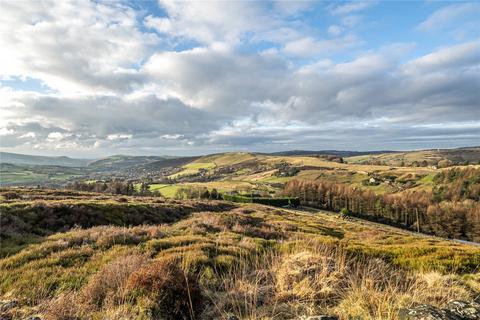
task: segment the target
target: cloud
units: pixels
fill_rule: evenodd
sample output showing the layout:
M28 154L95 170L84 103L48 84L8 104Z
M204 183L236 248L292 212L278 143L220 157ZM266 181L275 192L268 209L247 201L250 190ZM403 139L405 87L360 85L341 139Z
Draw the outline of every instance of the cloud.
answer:
M147 26L170 36L195 40L205 44L210 44L214 42L225 42L234 43L238 42L245 33L263 30L267 29L273 26L275 20L269 16L262 3L237 1L181 2L183 1L160 0L158 5L165 10L167 17L161 17L149 16L144 20Z
M45 1L23 6L15 2L6 2L2 8L0 42L5 58L0 61L0 124L1 148L13 151L102 155L113 153L189 154L241 149L264 151L325 148L339 149L398 148L443 145L478 144L480 109L477 104L480 87L480 40L476 38L428 51L420 57L415 51L415 43L386 43L379 47L364 47L365 39L349 30L367 17L357 15L373 3L356 2L327 7L327 21L319 26L310 22L308 17L316 15L311 3L269 2L159 2L164 15L134 9L126 2L51 2ZM27 79L48 86L46 91L17 86L15 79Z
M131 134L109 134L106 139L111 141L118 140L125 140L132 139L133 135Z
M176 97L192 107L207 109L216 113L230 116L251 111L250 104L255 101L261 101L267 99L277 100L285 98L282 88L289 86L284 80L288 70L288 66L284 60L275 54L244 54L238 53L230 48L222 46L205 48L198 48L177 52L164 52L153 55L144 67L144 71L155 81L168 89L169 95Z
M424 21L417 26L417 29L423 31L432 31L448 27L450 27L452 22L457 21L460 19L474 19L478 21L478 15L480 15L480 3L476 2L466 2L464 3L454 4L447 6L441 8L434 12Z
M418 72L426 72L438 70L453 69L457 69L470 66L478 66L480 63L480 40L469 42L454 46L444 48L411 61L405 66L404 70L411 73Z
M53 96L49 94L10 92L8 109L16 111L6 118L5 132L11 132L6 141L9 147L30 145L41 150L67 150L73 146L85 150L173 150L178 153L196 150L225 150L269 145L271 149L285 148L291 144L334 148L339 145L350 146L342 140L355 141L363 146L374 146L367 138L374 139L384 148L404 145L422 135L426 138L417 141L443 141L453 143L452 137L458 137L459 141L474 141L478 126L464 127L474 119L480 119L480 111L477 107L480 82L479 61L474 54L478 44L473 42L457 46L443 48L424 56L401 63L402 55L392 54L394 46L341 63L325 60L316 61L298 68L291 67L285 59L275 54L240 54L227 47L200 48L178 52L163 52L152 56L141 71L155 86L124 97L110 96ZM34 132L35 138L26 142L23 136ZM445 124L454 129L441 130Z
M376 2L374 1L351 1L353 2L348 2L345 4L339 5L334 7L330 10L331 14L336 15L345 15L364 10L376 4Z
M200 136L220 126L219 118L212 114L208 114L200 110L191 108L174 99L163 100L151 95L147 95L134 99L123 99L110 96L68 97L56 97L41 95L25 95L17 92L15 100L25 106L17 109L15 115L7 119L8 123L7 130L15 132L9 142L9 146L20 146L26 143L24 138L31 137L37 142L37 147L43 149L56 149L69 148L73 145L86 149L91 148L98 142L96 148L101 144L105 147L116 143L125 144L131 143L131 147L138 147L135 142L149 141L152 146L156 145L167 135L182 137L186 142L196 139Z
M336 25L331 25L327 30L328 34L332 36L339 36L342 32L343 31L341 27Z
M359 45L361 42L358 38L352 35L348 35L339 38L327 39L321 39L317 40L312 37L306 37L289 42L285 44L283 50L286 54L295 56L304 57L310 57L320 55L329 55L333 53L337 53L354 47Z
M12 129L4 128L0 128L0 136L6 136L15 134L15 131Z
M28 132L24 134L23 134L18 137L20 139L35 139L36 137L36 133L32 132Z
M124 92L143 83L136 66L159 40L155 34L141 32L137 25L138 15L133 9L116 2L64 1L46 1L34 1L26 6L23 2L9 1L2 4L2 14L0 18L0 47L2 47L2 58L0 62L0 77L11 76L28 77L41 80L50 87L61 92Z
M53 132L49 133L46 140L49 142L57 142L63 140L68 137L72 135L71 134L67 134L55 131L56 132Z

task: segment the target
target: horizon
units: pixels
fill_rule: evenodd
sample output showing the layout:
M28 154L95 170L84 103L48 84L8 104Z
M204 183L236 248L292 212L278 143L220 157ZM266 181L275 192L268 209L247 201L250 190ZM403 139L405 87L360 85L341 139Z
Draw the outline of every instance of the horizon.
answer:
M238 1L178 2L166 0L150 1L3 1L0 19L0 44L3 56L0 66L0 151L19 154L94 159L111 155L192 156L228 152L258 152L269 153L293 150L382 151L409 151L431 149L445 149L480 145L480 3L475 1L443 1L393 2L371 1Z
M105 158L116 156L150 157L202 157L217 154L232 153L236 153L271 154L286 152L325 152L329 151L338 152L349 152L366 153L364 154L381 152L388 153L399 153L406 152L404 153L419 151L436 150L434 149L445 150L467 149L472 148L480 148L480 146L474 145L469 146L464 146L452 148L434 148L422 149L400 150L355 150L333 149L311 150L286 149L271 152L249 151L238 150L213 153L184 154L175 155L173 154L107 154L96 157L74 157L63 154L49 154L51 155L28 153L19 153L0 150L0 153L8 153L25 156L54 157L66 157L71 159L84 160L98 160Z

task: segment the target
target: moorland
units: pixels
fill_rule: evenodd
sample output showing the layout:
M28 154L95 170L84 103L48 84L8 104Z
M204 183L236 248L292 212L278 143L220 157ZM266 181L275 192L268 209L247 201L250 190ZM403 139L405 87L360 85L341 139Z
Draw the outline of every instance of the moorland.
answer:
M332 319L417 319L428 314L433 319L474 319L457 310L460 300L474 317L480 296L480 148L406 152L381 152L364 154L339 152L229 153L190 157L154 157L116 156L95 160L42 157L38 159L2 153L0 200L0 315L5 319L36 317L43 319L294 319L327 314ZM416 308L425 313L416 318L408 312Z

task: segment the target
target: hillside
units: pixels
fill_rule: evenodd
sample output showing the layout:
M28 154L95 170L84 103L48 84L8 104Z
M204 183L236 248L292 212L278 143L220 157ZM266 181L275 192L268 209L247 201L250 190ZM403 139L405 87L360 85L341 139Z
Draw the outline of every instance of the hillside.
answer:
M45 165L58 166L75 167L79 167L86 166L90 160L86 159L76 159L63 156L56 157L28 155L12 153L4 152L0 152L0 163L6 163L22 165Z
M176 201L159 198L116 196L69 191L26 189L2 189L0 207L2 215L2 247L9 255L0 260L0 300L10 301L8 306L3 302L1 316L22 319L36 314L43 319L183 319L224 319L294 319L304 316L327 314L344 319L397 319L399 310L423 303L443 308L452 299L472 301L480 295L480 275L477 268L480 263L480 247L414 234L410 232L353 218L345 219L320 210L304 211L279 209L253 204L242 205L217 201Z
M416 151L404 152L394 152L378 154L371 154L355 156L345 158L345 161L349 163L366 164L382 164L392 166L413 166L438 165L439 162L447 160L455 164L465 164L463 163L478 164L480 161L480 147L465 147L467 148L447 149L437 149Z
M382 150L384 151L359 151L337 150L321 150L317 151L309 150L290 150L286 151L282 151L278 152L266 153L266 155L281 156L299 156L332 155L344 157L350 157L366 155L370 155L388 153L394 152L392 151Z
M88 169L92 171L115 171L122 170L133 167L143 165L150 163L167 159L170 157L150 156L135 156L119 155L115 155L92 161L88 163Z
M430 167L403 167L342 163L331 161L319 156L277 156L249 153L226 153L222 154L205 156L179 166L173 170L159 173L157 176L154 170L151 175L152 180L151 185L155 189L157 185L194 186L204 186L210 189L214 188L225 191L230 191L238 189L253 189L259 192L275 193L282 190L284 183L296 179L312 181L331 181L348 184L356 187L371 190L377 193L398 192L405 190L416 190L431 189L433 176L445 169L437 169ZM376 183L367 183L371 178L375 179Z
M84 170L81 168L64 166L46 165L18 165L7 163L0 163L0 185L38 185L61 186L67 182L75 178L79 178L84 176Z
M231 185L231 189L238 185L250 185L255 187L260 184L270 190L278 190L278 184L284 183L293 177L307 180L330 179L334 181L349 183L359 187L365 187L361 182L379 174L387 176L391 173L397 177L410 174L414 176L411 184L423 187L431 177L424 177L436 173L435 167L449 167L455 164L477 164L480 160L480 148L461 148L457 149L447 149L388 153L374 152L370 153L328 150L324 151L287 151L270 154L252 153L228 153L191 157L151 156L133 156L117 155L90 161L60 157L41 157L2 153L2 163L16 164L15 173L1 179L0 184L43 184L56 185L69 183L74 179L92 181L110 179L124 179L142 181L146 180L152 184L173 184L230 181L221 186ZM61 176L66 170L63 166L72 166L76 164L83 167L76 174L57 180L56 175ZM383 185L376 188L369 188L377 192L388 192L397 191L406 186L397 185L391 186ZM36 175L36 171L49 171L50 175ZM60 166L56 172L54 166ZM48 163L49 167L41 168ZM22 161L30 164L21 164Z

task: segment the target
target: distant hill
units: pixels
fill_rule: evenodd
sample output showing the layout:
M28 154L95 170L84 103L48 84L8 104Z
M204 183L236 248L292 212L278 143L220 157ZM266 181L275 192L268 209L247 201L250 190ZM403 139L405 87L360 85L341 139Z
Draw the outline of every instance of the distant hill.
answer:
M137 167L138 169L153 170L158 170L170 167L178 167L187 164L200 158L201 157L195 156L191 157L168 158L151 162L141 165Z
M53 157L51 156L40 156L20 154L4 152L0 152L0 163L7 163L21 165L51 165L55 166L78 167L83 167L87 165L90 160L86 159L79 159L71 158L64 156Z
M51 165L28 165L22 164L0 163L0 186L11 185L35 185L39 184L45 186L55 186L55 187L63 185L71 179L81 177L84 173L84 167L75 167Z
M351 156L344 159L347 163L362 164L382 164L394 166L405 165L409 166L416 163L420 163L424 162L428 165L437 165L439 161L446 160L450 161L454 164L478 164L480 161L480 147L462 147L464 148L446 149L434 149L413 151L397 152L389 152Z
M353 151L331 150L321 150L317 151L307 150L291 150L287 151L283 151L279 152L267 153L267 155L282 156L306 156L313 155L311 156L318 155L331 155L343 157L349 157L366 155L379 154L388 153L392 153L395 151L389 151L385 150L381 151Z
M138 156L118 155L114 155L108 157L92 161L88 163L87 167L89 170L102 171L113 171L120 170L137 166L144 165L151 163L168 159L172 159L172 157L164 156Z

